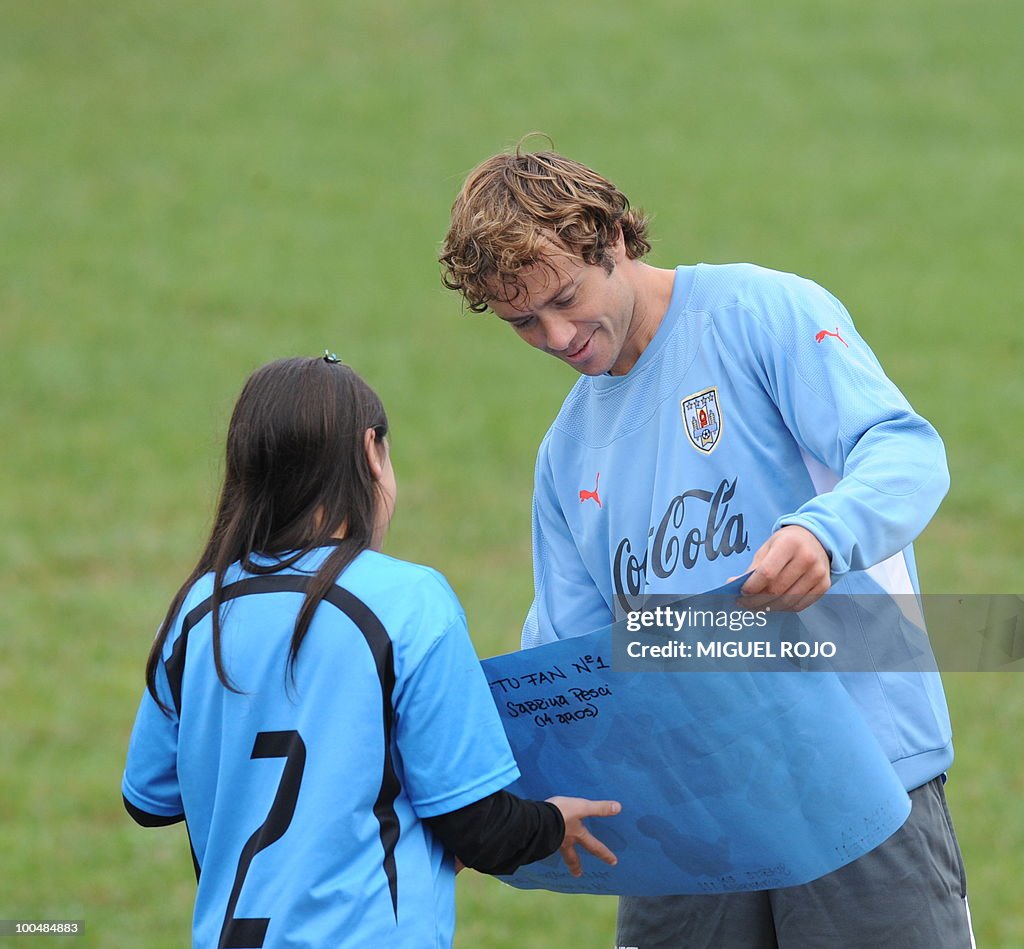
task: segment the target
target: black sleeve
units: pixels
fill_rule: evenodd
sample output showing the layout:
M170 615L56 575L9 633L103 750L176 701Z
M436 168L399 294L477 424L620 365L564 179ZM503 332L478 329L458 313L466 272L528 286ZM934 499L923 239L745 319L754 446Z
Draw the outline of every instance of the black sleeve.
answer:
M549 803L522 799L502 790L460 809L424 820L438 839L467 866L484 873L502 875L510 874L523 865L546 857L559 848L565 833L564 821L558 807Z
M184 814L177 815L169 817L151 814L136 807L123 796L123 801L125 809L135 822L143 826L150 827L166 826L183 821L185 816Z

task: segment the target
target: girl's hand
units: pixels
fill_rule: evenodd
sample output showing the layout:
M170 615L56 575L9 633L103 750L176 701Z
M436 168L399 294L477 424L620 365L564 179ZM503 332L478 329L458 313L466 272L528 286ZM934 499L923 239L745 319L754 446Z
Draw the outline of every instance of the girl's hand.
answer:
M556 806L562 814L565 825L565 834L560 850L563 859L572 876L579 877L583 872L579 856L575 848L579 846L613 867L617 862L616 856L599 840L591 834L583 822L586 817L611 817L621 812L621 804L616 801L595 801L581 798L561 797L552 797L547 800Z

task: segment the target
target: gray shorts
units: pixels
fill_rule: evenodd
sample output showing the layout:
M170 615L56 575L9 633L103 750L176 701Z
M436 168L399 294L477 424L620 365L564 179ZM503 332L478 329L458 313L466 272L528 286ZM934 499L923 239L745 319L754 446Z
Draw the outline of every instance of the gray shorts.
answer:
M970 949L974 944L966 898L966 878L940 777L909 793L913 808L905 824L892 837L851 864L806 885L766 891L710 895L620 898L616 946L640 949L916 949Z

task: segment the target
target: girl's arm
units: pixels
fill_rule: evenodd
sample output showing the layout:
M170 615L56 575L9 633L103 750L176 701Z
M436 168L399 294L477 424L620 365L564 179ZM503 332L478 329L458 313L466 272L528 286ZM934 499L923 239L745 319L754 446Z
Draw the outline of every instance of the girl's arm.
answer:
M521 866L543 858L559 849L572 874L578 877L582 872L575 848L577 844L612 866L617 860L607 847L591 835L583 823L583 818L593 816L611 816L619 812L621 806L616 802L557 797L544 802L522 799L502 789L464 808L426 819L427 824L448 850L457 855L462 864L484 873L499 875L511 875Z

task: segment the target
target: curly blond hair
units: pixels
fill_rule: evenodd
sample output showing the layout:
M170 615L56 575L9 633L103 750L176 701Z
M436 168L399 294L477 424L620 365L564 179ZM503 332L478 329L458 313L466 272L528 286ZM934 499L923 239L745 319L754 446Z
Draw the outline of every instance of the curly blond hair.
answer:
M641 259L652 247L647 239L648 218L640 209L631 209L628 199L609 181L586 166L552 151L524 152L519 144L513 151L490 157L470 173L452 207L451 222L439 259L443 267L442 281L446 287L461 292L470 311L483 312L494 297L516 302L524 293L520 274L532 264L547 264L552 242L589 264L599 264L610 273L614 263L605 252L622 231L628 258Z

